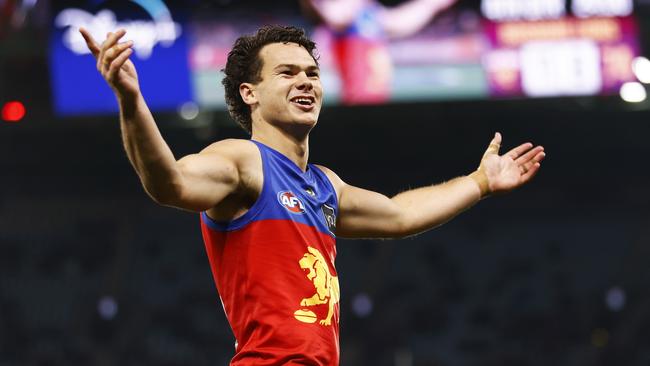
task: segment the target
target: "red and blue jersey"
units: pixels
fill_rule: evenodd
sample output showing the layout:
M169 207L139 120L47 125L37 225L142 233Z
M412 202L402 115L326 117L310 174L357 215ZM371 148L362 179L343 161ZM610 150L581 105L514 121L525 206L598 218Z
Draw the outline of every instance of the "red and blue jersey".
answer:
M257 200L245 214L229 222L215 222L204 211L201 215L201 228L213 276L227 317L236 339L236 351L230 366L301 365L339 365L339 284L334 264L336 255L335 227L338 210L336 193L328 178L318 167L309 163L305 172L283 154L259 142L253 141L260 150L263 169L263 188Z

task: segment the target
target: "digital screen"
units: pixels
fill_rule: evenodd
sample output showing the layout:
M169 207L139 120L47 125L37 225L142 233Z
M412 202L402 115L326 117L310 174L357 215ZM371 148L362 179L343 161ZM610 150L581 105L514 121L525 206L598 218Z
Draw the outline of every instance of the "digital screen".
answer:
M136 68L141 89L151 110L174 110L180 105L194 99L187 56L188 52L188 36L182 25L174 21L169 10L162 1L133 0L119 12L114 9L92 6L87 8L71 7L62 8L55 14L50 42L49 54L50 72L53 90L54 109L57 114L65 116L116 112L117 108L115 96L96 68L96 62L78 31L78 27L83 27L90 31L95 40L100 43L105 39L107 33L124 27L129 34L126 38L134 41L134 52L130 58ZM129 14L124 17L121 13Z
M432 101L450 99L482 99L508 97L541 97L614 94L626 82L635 80L631 65L640 52L637 23L632 0L484 0L467 4L462 1L442 0L426 3L406 0L397 5L387 6L375 1L351 0L341 9L321 7L331 2L324 0L301 0L300 11L242 9L230 11L225 5L213 16L178 16L177 5L170 10L163 1L134 0L117 10L113 2L91 1L92 5L59 8L55 17L50 50L50 59L56 112L63 115L113 112L118 109L112 93L96 70L95 65L76 29L84 25L100 40L109 31L124 27L136 44L133 60L139 73L143 94L153 111L174 110L191 100L204 109L225 109L221 70L225 65L227 54L236 38L243 34L250 34L264 24L295 25L304 28L318 45L325 104L344 105L377 104L405 101Z
M384 35L369 35L380 31L364 28L363 22L354 30L342 32L333 31L323 24L314 25L303 17L265 17L261 19L229 17L214 21L194 22L191 27L193 38L190 54L190 61L198 104L216 107L224 107L223 91L219 82L223 76L220 71L225 65L227 54L235 40L240 34L253 33L260 25L274 23L304 27L317 44L325 104L338 104L349 105L386 103L396 101L434 100L468 98L485 98L489 96L489 89L482 65L482 54L486 48L482 30L481 18L476 10L469 13L448 13L445 22L434 22L425 24L422 30L408 36L389 39Z
M488 41L489 49L485 51L483 65L492 96L521 96L540 97L608 94L617 93L624 83L636 80L631 66L635 57L640 55L637 24L633 15L633 0L572 0L570 10L566 0L536 0L524 1L502 0L482 0L482 9L484 17L484 34Z
M636 37L637 29L635 20L629 16L624 18L567 18L529 22L486 22L485 30L489 40L490 50L485 53L484 66L489 82L491 94L495 96L516 96L521 95L537 97L607 94L617 92L624 83L635 79L631 66L635 57L640 55L638 42Z

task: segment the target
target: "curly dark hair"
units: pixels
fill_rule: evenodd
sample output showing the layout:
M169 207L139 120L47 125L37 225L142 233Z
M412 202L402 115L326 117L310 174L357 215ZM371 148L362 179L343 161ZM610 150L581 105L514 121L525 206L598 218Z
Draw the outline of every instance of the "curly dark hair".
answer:
M225 75L222 83L225 89L225 98L230 115L250 134L252 133L252 122L250 105L245 104L239 92L239 88L242 83L257 83L262 80L260 75L263 65L263 61L259 56L259 51L266 45L274 43L295 43L306 49L318 65L318 58L315 54L315 43L305 35L305 30L291 26L267 25L261 28L253 35L242 36L237 39L228 55L226 66L222 71Z

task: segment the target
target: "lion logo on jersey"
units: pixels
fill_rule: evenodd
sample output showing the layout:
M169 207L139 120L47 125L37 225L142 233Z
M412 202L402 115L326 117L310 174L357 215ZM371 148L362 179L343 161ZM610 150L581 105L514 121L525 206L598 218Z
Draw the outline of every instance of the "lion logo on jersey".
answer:
M334 305L339 302L340 296L338 277L332 275L322 254L316 249L312 247L308 247L308 252L299 261L300 267L304 270L308 270L307 277L314 285L316 292L312 297L301 299L300 306L312 306L326 304L328 305L328 313L325 319L320 320L320 324L326 326L331 325L331 320L334 314ZM297 320L308 323L314 323L317 319L315 313L307 309L300 309L293 314Z

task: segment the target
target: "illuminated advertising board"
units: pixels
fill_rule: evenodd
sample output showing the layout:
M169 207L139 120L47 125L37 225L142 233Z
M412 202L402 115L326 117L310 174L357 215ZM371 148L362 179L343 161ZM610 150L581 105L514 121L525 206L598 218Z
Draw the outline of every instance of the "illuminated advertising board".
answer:
M127 30L126 38L134 41L134 53L130 58L136 66L142 91L149 105L152 110L175 110L180 103L193 100L187 57L188 42L186 34L180 24L173 19L171 13L164 2L151 0L134 0L129 2L128 14L144 14L143 18L122 17L110 8L105 8L101 0L98 5L89 6L92 10L75 7L61 8L54 17L54 27L51 37L49 54L55 112L60 115L74 115L113 112L117 110L117 104L112 92L97 70L95 61L78 31L80 27L86 28L99 43L105 38L107 33L122 28Z
M632 0L573 0L572 5L572 14L566 14L565 0L537 1L484 0L482 8L486 17L490 19L484 22L484 32L490 48L485 51L483 64L492 96L524 96L539 97L589 95L617 93L624 83L635 80L631 65L635 57L640 55L636 20L632 16Z
M294 12L280 6L272 10L261 10L237 3L220 6L218 12L183 18L178 15L179 11L191 12L184 2L176 2L172 8L167 7L173 0L134 0L119 2L79 0L72 6L57 5L51 39L50 58L55 110L62 115L87 114L116 111L117 106L112 93L95 68L95 63L77 29L82 26L90 30L97 40L103 40L107 32L127 28L127 38L135 41L133 60L139 73L143 95L153 111L173 111L190 100L203 109L226 109L221 82L227 55L235 40L243 34L250 34L264 24L294 25L303 28L317 44L325 104L345 105L378 104L405 101L432 101L448 99L481 99L507 97L539 97L614 94L627 82L635 80L631 65L640 52L637 24L631 0L482 0L479 6L459 0L444 0L445 8L438 8L427 2L404 0L401 5L418 5L409 12L383 5L375 0L347 0L344 5L346 23L337 23L337 11L329 19L316 8L321 1L303 0L313 8Z

